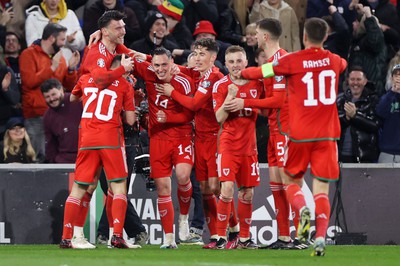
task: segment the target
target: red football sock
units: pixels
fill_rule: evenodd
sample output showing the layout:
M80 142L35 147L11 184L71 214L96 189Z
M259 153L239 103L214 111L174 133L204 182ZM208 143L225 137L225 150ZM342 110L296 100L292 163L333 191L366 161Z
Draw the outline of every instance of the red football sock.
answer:
M251 200L238 199L238 213L240 224L240 228L239 237L242 238L249 238L250 236L250 229L252 218L252 209L253 205Z
M290 231L289 210L289 206L288 202L286 198L286 194L284 188L284 184L280 183L272 182L270 182L270 186L274 200L275 204L275 209L276 217L278 228L278 236L290 236Z
M83 227L85 223L88 211L89 211L90 202L93 195L87 192L86 192L81 200L80 209L79 213L76 218L74 226Z
M286 193L287 199L291 205L292 209L297 214L295 215L299 217L299 212L302 207L306 206L304 195L300 187L296 184L291 184L286 187Z
M316 229L316 233L315 238L322 237L326 238L325 237L329 223L330 211L330 204L329 199L327 194L321 193L314 196L315 206L315 213Z
M294 211L292 207L292 213L293 223L295 227L296 236L297 238L297 230L299 223L300 219L299 218L299 214Z
M229 227L235 227L239 222L237 216L235 205L233 199L231 202L231 210L229 222Z
M80 210L80 206L81 200L78 199L71 196L69 196L66 201L65 206L64 215L63 230L62 239L71 239L73 235L73 227L75 220L76 217Z
M231 213L231 206L232 206L231 202L233 201L232 198L225 198L221 196L220 195L220 200L218 201L217 208L217 232L219 237L223 237L226 238L226 231L228 223L228 218Z
M217 218L216 220L217 212L217 203L216 198L214 194L205 194L207 195L203 195L203 204L204 212L207 224L210 232L210 236L215 235L217 235Z
M172 233L173 233L174 215L174 207L173 209L172 199L170 195L166 196L161 196L159 195L157 200L158 208L161 219L161 221L165 234Z
M180 207L180 214L184 215L188 215L191 201L192 191L192 185L190 181L190 179L188 183L183 185L179 184L178 185L177 193L179 205Z
M114 195L112 191L110 190L108 190L106 201L106 212L107 218L109 225L110 228L114 227L113 226L113 220L112 211L113 199Z
M123 236L123 230L126 213L127 203L127 198L125 194L116 194L118 195L114 195L113 199L112 208L113 226L114 230L114 235L121 237Z

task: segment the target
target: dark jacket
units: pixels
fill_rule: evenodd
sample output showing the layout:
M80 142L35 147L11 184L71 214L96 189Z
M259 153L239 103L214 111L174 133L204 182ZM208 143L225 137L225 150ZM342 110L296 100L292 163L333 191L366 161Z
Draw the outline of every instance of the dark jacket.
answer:
M216 0L201 0L196 3L190 0L182 0L182 3L185 5L183 15L185 18L190 31L193 33L195 29L196 23L202 20L207 20L211 22L216 29L218 18L218 13Z
M361 96L355 103L357 110L355 117L349 120L346 119L346 113L344 109L344 102L352 102L352 96L349 88L345 93L340 94L337 99L338 112L341 125L341 137L339 141L339 154L341 154L346 130L349 126L352 140L352 144L353 156L357 157L357 162L363 163L374 162L377 160L379 155L378 140L379 120L375 112L375 109L379 99L376 93L366 87Z
M225 10L220 14L218 24L217 30L218 36L217 36L219 40L230 43L234 45L243 45L242 38L243 40L243 33L241 25L238 17L236 13L232 8L227 6Z
M7 154L7 159L5 159L5 157L3 153L3 145L0 146L1 149L0 154L0 163L34 163L34 162L31 158L27 156L27 145L24 139L22 146L21 145L19 152L15 155L11 155L8 151Z
M181 21L177 23L172 32L168 35L167 34L167 39L177 44L180 50L181 49L191 49L191 46L193 42L193 39L192 34L187 26L185 22L185 18L183 16Z
M379 146L381 151L387 153L396 155L400 155L400 94L389 90L386 94L382 96L376 108L376 112L378 116L382 119L382 128L380 132L379 141Z
M384 94L385 90L385 83L387 71L387 51L384 39L383 33L373 16L365 19L364 26L365 24L366 33L359 36L353 39L350 49L350 53L348 63L349 68L356 65L361 66L368 80L374 82L377 94L380 96Z
M149 4L147 0L126 0L125 2L125 6L130 8L130 9L134 10L142 32L142 38L146 33L147 35L145 24L145 19L149 11L153 10L154 11L158 11L157 7L154 5Z

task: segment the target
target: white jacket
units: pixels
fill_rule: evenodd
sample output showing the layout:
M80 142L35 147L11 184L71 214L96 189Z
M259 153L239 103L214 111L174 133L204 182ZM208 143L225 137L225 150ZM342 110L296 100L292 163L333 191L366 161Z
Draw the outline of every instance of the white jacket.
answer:
M27 16L25 24L25 34L27 45L28 47L36 40L42 37L43 30L50 20L44 15L42 11L38 5L35 5L25 11ZM73 11L68 9L67 14L65 18L59 21L58 25L59 24L67 28L67 36L77 31L76 37L74 41L70 43L66 42L66 47L74 51L77 50L82 51L86 45L86 42L78 19L76 15Z

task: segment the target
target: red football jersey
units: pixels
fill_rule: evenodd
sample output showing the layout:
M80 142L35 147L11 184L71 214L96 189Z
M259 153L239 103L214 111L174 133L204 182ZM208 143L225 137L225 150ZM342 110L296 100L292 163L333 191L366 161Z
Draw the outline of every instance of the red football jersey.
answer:
M258 109L254 108L245 108L240 111L229 113L229 115L222 125L222 131L219 137L218 153L222 153L226 152L234 155L249 156L257 154L256 137L255 129ZM233 83L228 74L213 85L213 91L214 111L216 112L223 104L228 93L228 86ZM239 89L237 93L236 97L246 99L246 98L259 99L263 91L263 85L261 81L257 80L250 80L245 85L236 85Z
M118 68L113 70L109 70L112 61L116 53L114 54L110 53L105 46L100 40L88 50L83 60L81 68L81 73L84 74L91 73L94 80L100 89L102 89L108 86L115 80L122 76L126 72L123 66L118 67ZM119 46L121 45L117 45L117 53Z
M289 98L289 137L294 141L304 141L335 140L340 138L340 125L336 103L336 99L338 92L338 86L339 76L345 69L347 65L346 61L337 55L325 50L318 48L310 48L304 50L289 54L281 58L275 62L273 67L275 75L282 75L286 76L288 82Z
M185 107L195 112L195 133L198 140L210 139L211 138L216 138L220 127L215 117L212 102L212 89L214 84L224 76L217 67L213 67L206 72L200 79L199 72L189 68L181 69L183 73L187 74L195 80L195 85L196 91L193 98L189 98L178 92L173 91L171 95L172 98Z
M83 111L80 126L80 149L118 148L122 146L121 127L122 129L121 110L130 111L135 111L133 89L129 82L122 77L114 81L110 86L103 90L99 90L90 74L86 74L81 77L71 93L78 97L82 97Z
M284 133L288 133L289 113L288 99L286 96L283 106L280 108L271 109L268 115L268 119L270 134ZM264 86L266 93L266 98L271 97L274 91L286 91L286 78L283 76L274 76L274 77L263 79ZM280 49L270 58L269 58L268 62L274 62L284 55L288 54L284 49Z
M161 84L165 82L159 80L156 75L153 68L150 63L146 61L142 62L135 59L134 75L142 78L146 83L146 87L149 106L149 136L154 138L167 139L174 139L192 135L192 126L191 122L193 118L193 112L179 104L171 98L157 93L155 89L155 84ZM194 84L191 78L183 74L178 74L173 76L173 77L169 83L174 87L174 89L185 95L191 95ZM156 114L160 110L166 113L167 119L167 123L158 123ZM168 122L168 120L172 120L177 122Z

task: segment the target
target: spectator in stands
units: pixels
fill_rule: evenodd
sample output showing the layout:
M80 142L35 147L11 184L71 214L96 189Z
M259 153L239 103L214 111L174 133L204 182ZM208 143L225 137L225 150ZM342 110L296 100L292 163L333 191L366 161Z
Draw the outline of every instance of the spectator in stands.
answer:
M66 37L66 43L63 49L63 55L66 59L68 61L72 56L73 51L82 51L86 45L83 33L78 19L76 15L72 10L68 9L65 0L43 0L39 5L35 5L29 8L26 12L27 16L25 26L25 34L27 46L30 46L33 42L42 37L41 35L45 26L49 23L57 23L67 28Z
M167 39L171 40L171 41L176 43L180 49L190 49L193 39L190 31L186 24L185 19L182 15L184 6L180 0L164 0L162 4L158 6L158 10L163 14L167 21L167 25L168 31Z
M357 18L357 14L354 8L359 2L359 0L329 0L325 1L315 0L308 0L306 10L306 18L317 17L321 18L324 16L329 15L328 7L331 5L335 5L337 7L338 11L344 18L347 24L350 28L353 22Z
M13 32L7 32L5 38L5 44L4 48L5 60L6 65L12 69L14 73L15 79L20 90L21 90L21 80L19 64L19 57L21 50L21 40L18 35L17 35Z
M153 54L154 49L162 46L172 52L175 49L179 49L178 45L170 40L166 38L168 29L167 28L167 21L164 15L157 11L153 11L148 14L145 23L145 28L147 33L144 38L138 40L132 43L129 47L134 50L146 54Z
M257 62L256 61L256 52L258 48L258 44L256 34L256 25L255 23L251 23L246 26L245 34L246 42L244 45L244 49L245 49L248 60L248 66L258 66Z
M197 40L205 38L210 38L216 41L219 47L219 51L217 55L217 59L215 62L215 66L217 66L223 74L227 74L227 71L225 67L224 68L225 62L225 52L226 50L231 44L216 40L217 36L217 33L216 33L212 24L210 21L203 20L198 22L193 33L195 40Z
M239 45L244 46L246 42L246 37L244 36L242 27L238 16L236 12L233 8L233 1L228 1L222 6L223 10L220 14L219 17L217 30L220 40L229 43L233 45Z
M8 120L6 127L6 131L4 137L3 145L1 145L0 159L0 163L33 163L36 161L36 157L35 152L31 144L29 136L24 126L23 118L19 117L13 117Z
M126 6L124 6L122 2L118 0L97 0L91 5L86 7L84 11L83 20L83 30L87 41L91 33L95 32L98 28L97 21L102 16L105 11L112 10L116 10L121 12L125 14L126 18L124 19L126 32L125 39L125 43L131 43L136 40L142 36L140 26L136 16L135 11Z
M11 69L3 65L0 65L0 79L1 83L0 96L0 141L3 141L3 136L6 130L6 124L10 117L19 116L23 116L19 105L21 96L18 87Z
M386 78L386 82L385 87L386 91L390 90L392 87L392 70L394 66L400 64L400 49L396 54L390 61L388 67L387 75Z
M350 66L361 66L365 74L370 81L374 83L377 94L380 96L384 93L384 86L387 68L387 51L384 39L383 33L379 26L378 19L372 15L370 7L365 7L360 4L357 4L356 9L359 15L357 20L353 21L353 38L350 49L348 62Z
M82 102L70 102L70 93L64 93L64 89L60 81L54 78L52 78L43 82L40 87L44 98L49 108L45 113L43 117L44 130L45 134L45 152L46 162L53 163L75 163L78 149L78 134L82 111Z
M341 137L339 143L339 161L346 163L369 163L376 162L379 156L378 141L378 137L379 121L376 114L375 109L379 99L376 93L371 88L372 84L368 82L367 76L361 67L357 66L353 66L349 71L348 82L348 89L337 97L337 103L341 127Z
M142 32L142 36L143 36L147 33L145 31L144 33L145 23L145 18L146 18L149 11L157 11L157 6L161 5L163 1L164 0L125 0L125 6L131 8L135 13L140 26L140 28Z
M25 12L27 7L31 4L32 0L13 0L9 1L1 1L0 10L0 17L3 23L4 21L3 15L4 16L9 16L7 9L12 12L12 17L13 18L9 17L9 21L4 24L0 23L1 24L6 27L6 31L15 32L20 38L24 38L25 36L25 24L26 16ZM11 1L12 9L6 8L6 5L9 6L11 5L6 3ZM21 43L25 44L25 40Z
M249 19L251 23L254 23L261 20L265 18L274 18L280 20L282 25L282 34L279 40L280 46L283 50L284 49L289 52L299 51L301 47L300 43L299 22L294 11L285 1L281 0L255 0L251 11L249 15Z
M397 13L396 7L388 0L362 0L359 2L365 6L370 6L372 14L379 19L379 25L383 32L388 51L388 60L390 60L395 54L399 48L400 42L400 19Z
M343 58L347 58L351 40L351 33L348 26L346 22L342 16L338 11L337 7L333 5L328 6L329 11L329 15L322 17L328 24L328 39L324 43L324 48L332 52L337 54Z
M379 147L381 152L379 156L378 163L400 163L400 91L400 64L396 64L392 69L392 87L386 94L382 96L376 108L376 112L379 117L383 120L382 130L380 131L379 142Z
M299 23L300 35L300 40L302 40L304 24L306 19L307 7L309 0L286 0L285 2L290 5L293 9L295 13Z
M210 22L213 26L217 26L218 19L219 15L218 16L217 1L215 0L182 0L185 6L183 15L186 19L186 22L191 32L195 30L197 23L200 21L206 20Z
M39 87L44 81L50 78L57 78L67 90L72 90L77 80L77 75L76 66L79 64L80 56L76 50L67 64L60 50L65 44L67 29L60 24L49 23L43 30L42 38L36 41L21 53L19 60L22 84L22 109L25 120L25 126L32 140L33 147L37 153L38 159L40 161L44 160L45 150L43 123L43 115L48 108Z

